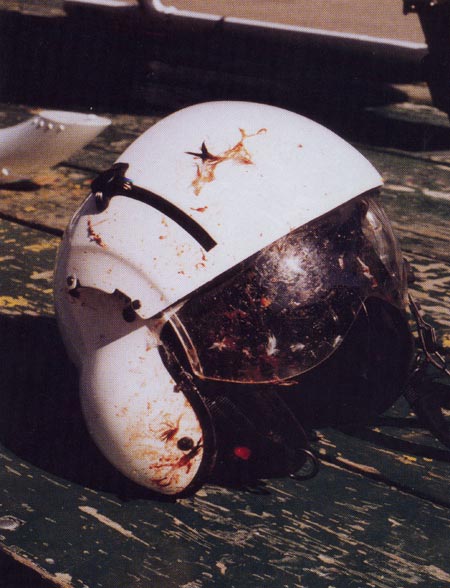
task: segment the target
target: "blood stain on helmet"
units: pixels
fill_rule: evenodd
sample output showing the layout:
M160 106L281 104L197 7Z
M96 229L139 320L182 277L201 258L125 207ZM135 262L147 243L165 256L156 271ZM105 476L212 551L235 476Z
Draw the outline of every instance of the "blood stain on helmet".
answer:
M162 440L166 442L171 441L179 431L180 422L182 417L182 414L178 419L176 423L172 424L169 420L164 423L165 427L165 430L161 433L160 438Z
M105 248L106 246L101 237L94 229L94 226L90 218L87 221L87 229L89 240L96 243L97 244L101 247Z
M190 450L177 459L172 459L171 457L160 459L158 464L150 467L153 469L168 469L167 473L160 478L153 477L152 480L155 484L163 488L169 486L178 485L176 478L183 473L179 470L185 469L185 474L189 474L192 467L192 461L198 453L203 448L203 439L201 436L197 443L194 443Z
M197 169L195 178L191 184L194 189L194 193L198 196L203 188L204 184L212 182L215 178L215 168L221 163L228 160L232 160L242 165L253 165L251 155L244 144L244 140L267 132L267 128L261 128L255 133L249 134L243 129L239 129L242 138L232 147L228 149L223 153L219 155L215 155L209 152L205 142L202 143L199 153L189 151L185 153L201 160L201 164L196 164Z
M195 268L198 269L206 267L207 258L204 251L201 251L201 261L197 263L196 262Z
M308 443L304 429L365 421L388 408L397 399L408 376L414 349L406 313L407 287L403 258L389 222L378 201L380 176L363 156L331 132L300 116L270 106L228 102L197 105L167 118L151 128L121 155L120 161L96 180L90 195L65 234L55 277L55 297L59 324L72 357L80 369L80 397L88 428L100 449L115 467L135 482L161 494L180 496L216 479L232 484L293 474L304 464Z

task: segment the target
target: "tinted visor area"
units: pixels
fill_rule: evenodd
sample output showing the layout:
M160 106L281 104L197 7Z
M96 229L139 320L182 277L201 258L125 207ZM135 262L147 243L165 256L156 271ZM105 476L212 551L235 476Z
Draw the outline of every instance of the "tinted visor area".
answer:
M325 360L337 350L369 297L376 297L399 309L405 309L407 290L404 262L388 218L372 193L355 199L333 211L293 231L265 248L225 276L197 292L169 320L184 348L193 372L202 379L247 383L283 383L310 370Z

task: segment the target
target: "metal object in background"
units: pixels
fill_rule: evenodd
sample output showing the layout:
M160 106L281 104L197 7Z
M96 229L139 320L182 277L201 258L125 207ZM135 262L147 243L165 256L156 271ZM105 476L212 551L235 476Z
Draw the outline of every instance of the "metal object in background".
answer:
M450 115L450 0L404 0L404 13L417 12L425 37L429 51L424 64L424 70L434 104L440 109Z
M109 119L91 114L51 110L44 110L32 118L11 127L0 129L0 183L11 182L23 179L27 179L40 170L50 167L66 159L81 149L107 127L111 123Z

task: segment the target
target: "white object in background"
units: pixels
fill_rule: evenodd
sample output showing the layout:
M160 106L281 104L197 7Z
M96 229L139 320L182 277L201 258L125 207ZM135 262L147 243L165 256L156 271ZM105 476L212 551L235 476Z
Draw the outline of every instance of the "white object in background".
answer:
M192 32L199 32L207 27L212 30L220 26L220 31L224 32L243 33L248 35L260 32L269 39L276 38L279 42L290 41L295 37L299 42L309 37L320 41L333 42L337 48L342 45L360 50L364 49L378 52L386 55L388 51L398 56L405 55L409 52L422 52L427 50L426 43L407 40L399 38L388 38L384 36L362 34L344 31L328 30L323 28L309 27L245 18L238 18L231 16L179 9L172 5L167 5L161 0L140 0L140 4L149 17L149 21L154 23L161 22L175 26L188 26ZM104 4L106 0L65 0L65 6L85 4L87 2L91 4Z
M66 159L90 142L111 123L110 119L91 114L52 110L43 110L32 118L11 127L0 129L0 182L10 182L29 178L42 169L49 168Z

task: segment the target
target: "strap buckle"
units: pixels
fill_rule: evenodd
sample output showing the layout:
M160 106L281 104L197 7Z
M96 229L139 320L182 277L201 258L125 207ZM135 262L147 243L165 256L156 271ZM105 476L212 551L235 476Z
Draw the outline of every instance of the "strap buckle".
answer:
M107 208L112 197L122 192L127 192L132 190L132 182L124 176L129 166L129 163L114 163L111 168L99 174L91 183L91 190L94 196L97 209L101 212Z
M416 323L422 357L419 356L418 363L416 367L415 372L419 370L421 365L425 362L432 364L435 367L442 371L447 375L450 376L450 370L444 357L439 351L439 346L437 340L436 332L435 328L424 319L419 303L414 300L410 294L409 296L409 301L411 310Z

